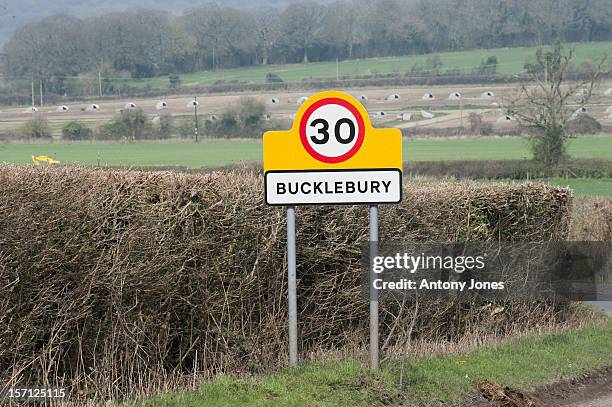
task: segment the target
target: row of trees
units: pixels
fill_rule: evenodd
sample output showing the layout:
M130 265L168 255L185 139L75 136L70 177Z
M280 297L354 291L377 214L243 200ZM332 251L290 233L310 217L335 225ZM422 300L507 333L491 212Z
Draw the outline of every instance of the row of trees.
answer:
M328 60L442 51L549 43L554 38L571 41L612 39L612 10L606 0L343 0L326 5L312 2L292 4L283 10L271 9L247 11L213 5L186 11L180 17L161 11L139 10L101 15L82 19L68 16L56 16L20 27L4 47L8 76L15 78L40 78L47 81L62 77L87 74L93 76L102 70L106 77L124 72L133 78L257 64Z

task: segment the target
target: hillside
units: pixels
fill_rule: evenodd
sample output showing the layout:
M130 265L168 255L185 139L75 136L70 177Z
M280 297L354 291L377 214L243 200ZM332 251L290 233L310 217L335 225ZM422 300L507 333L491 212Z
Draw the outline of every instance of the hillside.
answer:
M265 83L267 73L276 73L284 82L296 82L315 79L334 79L337 73L341 76L355 76L405 73L414 67L425 67L430 54L359 59L327 62L316 62L295 64L259 65L246 67L203 71L180 75L181 83L186 86L209 85L221 82ZM517 47L515 48L498 48L439 53L441 73L450 72L461 72L466 73L477 68L481 61L490 56L496 56L498 61L496 68L496 74L519 74L523 72L525 62L532 59L538 47ZM574 43L565 45L575 51L574 64L578 67L584 64L593 63L608 53L612 48L612 42L602 42ZM126 79L124 83L135 87L169 88L168 76L159 76L154 78L140 79Z

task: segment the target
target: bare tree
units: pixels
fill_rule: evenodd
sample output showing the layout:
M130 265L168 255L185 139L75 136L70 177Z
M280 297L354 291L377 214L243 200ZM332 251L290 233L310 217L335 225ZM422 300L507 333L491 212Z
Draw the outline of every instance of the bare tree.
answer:
M185 29L189 31L195 39L195 46L201 63L209 61L205 66L214 69L222 67L225 62L234 59L239 60L242 56L250 54L255 47L255 32L252 28L255 24L252 16L245 12L227 7L211 6L192 10L185 15L183 21Z
M294 49L303 51L303 62L307 63L309 60L308 53L309 49L322 40L323 28L323 23L325 16L326 8L318 4L311 2L306 3L298 3L290 6L280 15L281 31L284 39L289 47Z
M256 22L256 27L255 29L257 37L257 46L256 48L259 54L258 61L260 58L262 65L267 65L269 60L270 53L276 44L280 36L280 31L278 19L278 15L274 9L270 9L259 12L255 18Z
M602 58L596 67L582 75L582 79L571 81L567 78L571 65L573 53L571 49L566 52L558 41L550 51L537 50L536 61L530 68L532 80L530 84L523 84L520 89L518 97L512 100L508 109L508 114L516 118L522 126L529 129L531 145L534 159L549 167L558 164L567 158L566 140L570 135L567 126L569 121L585 110L586 105L590 99L594 88L601 74L606 58Z
M365 41L366 37L363 27L363 20L365 20L363 3L356 1L352 3L338 1L329 5L326 14L324 36L327 44L343 52L349 58L353 58L353 50L355 46Z

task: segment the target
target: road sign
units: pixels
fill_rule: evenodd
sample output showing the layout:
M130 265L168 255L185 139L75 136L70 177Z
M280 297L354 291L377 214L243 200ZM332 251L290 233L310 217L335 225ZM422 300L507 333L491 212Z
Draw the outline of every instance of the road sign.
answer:
M317 94L309 98L300 106L291 129L287 131L273 131L264 133L265 200L269 205L358 204L398 203L402 196L401 180L402 152L401 133L399 129L380 129L372 127L366 110L355 98L342 92L330 91Z
M287 253L288 287L289 361L291 366L297 366L297 296L295 214L295 205L329 204L370 204L370 262L378 253L378 203L398 203L402 197L402 137L399 129L380 129L372 127L366 109L353 97L342 92L330 91L317 94L305 100L300 106L290 130L265 132L263 141L264 153L265 200L267 204L287 206ZM377 372L379 363L378 328L378 293L370 286L370 353L371 369ZM372 281L373 271L371 267L369 273Z

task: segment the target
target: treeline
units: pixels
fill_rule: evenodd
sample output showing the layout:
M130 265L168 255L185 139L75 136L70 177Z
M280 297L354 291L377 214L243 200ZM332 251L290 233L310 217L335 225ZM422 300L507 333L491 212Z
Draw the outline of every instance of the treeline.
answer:
M138 78L259 64L315 61L449 51L480 48L542 45L557 38L568 42L612 39L612 11L607 0L572 1L564 0L354 0L336 2L326 5L310 2L294 4L282 10L271 9L247 11L213 5L189 10L178 16L166 12L141 9L86 18L56 16L20 27L4 47L6 57L4 63L9 78L35 78L44 80L47 88L61 94L63 79L68 76L85 76L97 79L98 71L106 78Z

